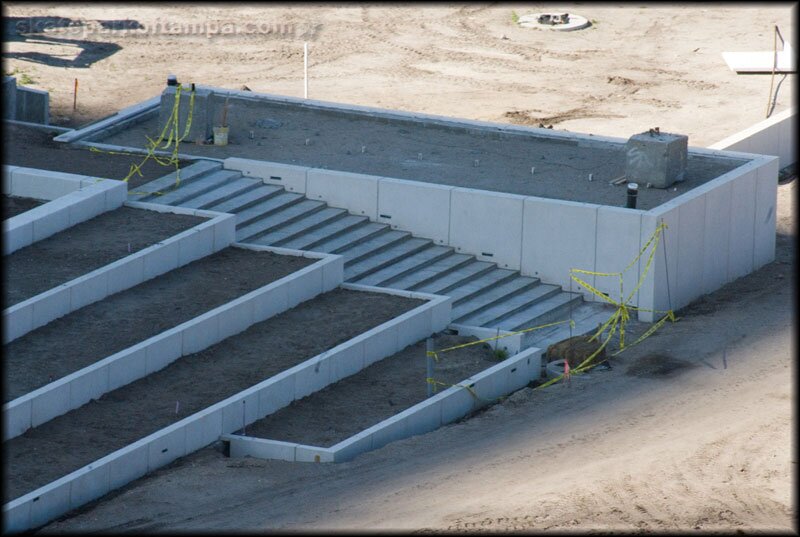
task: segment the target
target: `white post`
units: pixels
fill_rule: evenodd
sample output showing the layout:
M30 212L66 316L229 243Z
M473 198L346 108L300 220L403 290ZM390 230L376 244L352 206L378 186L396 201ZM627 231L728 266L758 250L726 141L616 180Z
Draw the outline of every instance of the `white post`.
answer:
M308 97L308 72L307 74L308 66L308 45L306 41L304 44L304 98L307 99Z

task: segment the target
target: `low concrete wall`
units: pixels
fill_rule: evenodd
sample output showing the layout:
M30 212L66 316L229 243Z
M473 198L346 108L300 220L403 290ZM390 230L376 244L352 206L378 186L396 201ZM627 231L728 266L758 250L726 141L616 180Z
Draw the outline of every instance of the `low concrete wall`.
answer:
M320 259L315 263L190 320L55 381L3 405L4 428L3 440L18 436L30 428L35 427L120 387L161 369L182 356L197 352L242 331L255 324L293 307L299 303L336 288L343 280L343 260L341 256L237 243L233 243L235 247Z
M46 91L17 86L16 77L4 76L3 81L3 118L45 125L49 123L49 93Z
M126 202L125 206L156 211L208 217L209 220L146 248L5 309L2 313L5 329L3 333L3 345L53 320L90 304L225 248L235 241L235 215L230 214L137 202Z
M712 149L744 152L753 154L774 155L779 157L779 170L797 161L797 147L798 143L796 113L796 108L791 108L753 125L708 147Z
M524 387L532 380L541 377L541 349L529 348L500 363L472 376L453 386L331 447L321 447L224 433L221 439L230 443L230 457L250 456L255 458L284 460L300 462L341 462L349 460L362 453L382 447L391 442L432 431L498 399ZM472 388L474 395L463 386Z
M54 141L58 142L71 143L89 137L95 136L102 132L107 135L143 120L158 114L161 97L159 95L143 102L132 105L121 110L114 115L92 124L84 128L68 132L55 137Z
M3 165L2 191L7 194L51 201L4 221L2 226L3 234L3 255L7 255L15 251L109 210L117 208L123 204L127 196L127 186L124 182L45 170Z
M108 455L49 484L4 504L4 532L22 531L40 526L63 514L170 463L178 458L202 448L217 440L220 436L240 429L307 395L356 372L367 365L393 354L407 345L444 328L449 317L451 298L415 292L414 297L428 299L426 303L408 312L306 361ZM301 271L323 264L332 269L337 268L341 282L341 256L326 256L322 261ZM349 286L353 289L373 290L362 286ZM320 257L315 254L303 253L309 257ZM273 250L249 245L254 249Z

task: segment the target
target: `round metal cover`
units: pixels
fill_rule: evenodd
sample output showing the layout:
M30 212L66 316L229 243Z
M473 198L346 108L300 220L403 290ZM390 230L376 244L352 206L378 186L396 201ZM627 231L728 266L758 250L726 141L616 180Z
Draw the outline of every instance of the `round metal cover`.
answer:
M579 15L565 12L551 12L549 13L538 13L521 16L518 21L519 26L526 28L537 28L549 30L564 31L570 31L582 29L591 25L588 19Z

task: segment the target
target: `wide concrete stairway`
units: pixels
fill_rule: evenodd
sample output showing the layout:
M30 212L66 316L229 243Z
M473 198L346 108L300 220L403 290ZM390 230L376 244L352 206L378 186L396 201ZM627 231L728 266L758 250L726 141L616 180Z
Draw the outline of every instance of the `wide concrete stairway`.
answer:
M224 170L219 162L198 161L181 170L181 182L176 189L174 172L142 186L128 194L131 200L231 213L237 216L237 241L247 243L339 254L345 258L345 282L447 295L453 298L452 324L515 331L572 317L577 326L571 332L567 324L526 333L523 346L544 346L574 334L586 333L608 318L612 311L598 303L584 301L580 294L566 292L559 286L543 283L538 278L523 276L517 271L499 268L496 264L477 260L474 256L455 252L453 247L436 245L432 240L415 236L369 219L286 190L282 187L263 183L259 178L244 177L239 171Z

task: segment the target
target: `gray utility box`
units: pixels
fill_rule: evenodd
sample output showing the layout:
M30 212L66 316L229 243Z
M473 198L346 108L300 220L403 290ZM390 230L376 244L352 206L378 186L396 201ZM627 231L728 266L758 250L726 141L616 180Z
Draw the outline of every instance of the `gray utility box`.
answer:
M661 188L666 188L685 179L688 151L688 136L678 134L662 133L655 131L651 131L634 135L626 142L626 166L625 173L628 182L635 182L644 185L650 183L652 187Z

